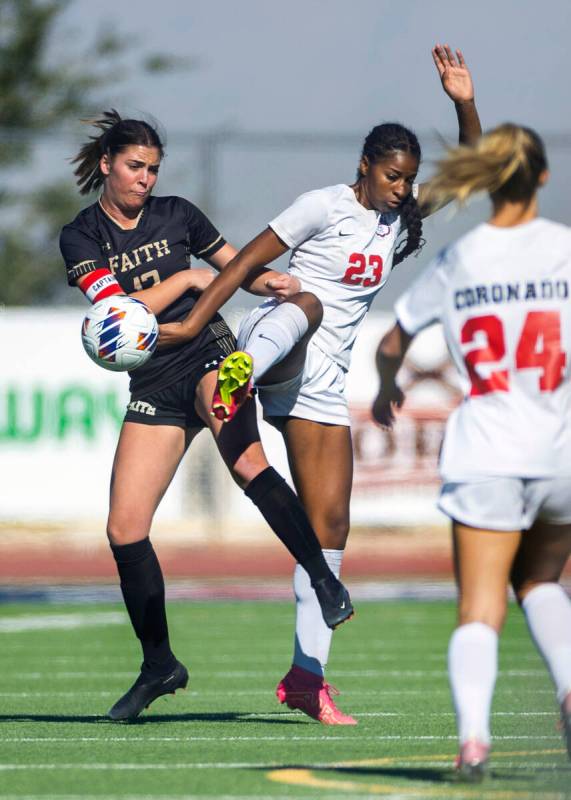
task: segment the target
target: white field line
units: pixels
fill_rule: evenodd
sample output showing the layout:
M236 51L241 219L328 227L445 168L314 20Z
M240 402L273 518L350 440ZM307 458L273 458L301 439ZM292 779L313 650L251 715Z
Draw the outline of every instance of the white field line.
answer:
M52 680L85 679L89 679L98 678L102 680L109 679L133 679L137 673L133 671L109 672L95 672L97 671L85 672L58 672L47 670L46 671L24 672L19 672L13 676L9 675L3 677L3 681L11 678L15 680L43 680L47 679Z
M149 794L125 795L113 795L105 794L104 800L253 800L261 795L210 795L153 795ZM50 794L49 798L45 795L10 795L0 794L0 800L102 800L102 794L95 795L82 793L81 795L70 795ZM271 794L271 800L308 800L308 794L298 795L277 795ZM343 792L332 795L319 795L319 800L347 800L347 793ZM367 800L367 797L360 793L361 800Z
M283 764L268 762L242 762L150 763L108 763L57 763L49 762L33 764L0 764L0 771L103 771L113 770L122 771L164 771L183 770L187 771L221 769L227 770L242 769L257 769L278 770L283 769ZM515 768L527 771L549 767L556 768L560 765L558 761L521 762L515 761L506 762L502 761L497 764L503 768L511 769ZM443 768L442 760L432 762L428 754L426 761L415 760L411 761L395 759L395 765L402 767L418 767L419 765ZM347 763L339 762L317 762L312 764L304 764L304 769L330 769L345 768Z
M0 742L12 743L23 742L40 742L49 741L53 742L96 741L136 741L136 737L130 736L108 737L0 737ZM355 712L361 718L407 718L456 717L454 712ZM491 717L516 717L520 718L541 717L553 718L557 717L557 710L551 712L543 711L520 711L492 712ZM273 717L299 717L296 711L281 711L275 712L257 713L235 712L242 719L247 718L251 719ZM197 740L196 737L141 737L140 741L182 741ZM254 736L251 740L274 740L279 741L300 738L311 740L317 737L290 737L272 736L262 737ZM211 740L248 740L250 737L230 737L216 736ZM99 715L89 715L95 719L99 719ZM325 739L336 738L330 734ZM210 737L206 737L204 741L211 741ZM525 738L542 738L540 737L530 736ZM213 712L212 716L216 716L217 712ZM368 735L368 738L375 738ZM560 738L554 735L555 739ZM392 738L401 738L397 736Z
M214 662L217 667L226 664L234 665L239 660L241 664L264 665L278 667L290 658L290 653L285 651L271 656L254 653L244 654L244 653L225 655L220 654L204 656L194 653L190 659L190 664L195 667L210 667ZM337 664L352 664L360 661L369 663L399 662L403 659L402 653L392 652L377 653L372 650L367 652L337 653L335 657ZM93 662L93 655L78 653L73 656L47 656L44 661L51 664L58 665L75 664L82 661ZM538 655L533 652L519 654L515 653L507 656L502 652L502 657L506 662L512 659L518 662L538 662ZM111 657L103 655L97 655L98 664L109 664L116 666L123 663L127 665L133 660L127 656L121 656ZM446 663L446 652L439 652L423 655L423 660L433 662ZM3 653L0 657L0 663L7 666L12 662L16 665L20 663L18 657L14 656L10 658Z
M270 741L278 743L293 741L321 742L325 743L336 741L360 741L362 737L357 735L339 734L328 734L330 735L304 736L289 735L277 736L190 736L140 737L118 736L104 737L13 737L0 738L0 742L8 744L41 743L65 743L69 744L98 742L105 743L118 742L141 743L151 742L159 743L212 742L235 742ZM438 736L374 735L367 735L367 741L456 741L458 737L454 735ZM495 741L554 741L561 742L561 736L557 735L498 735L493 737Z
M16 678L28 680L42 680L46 678L57 680L102 678L101 679L115 678L119 679L130 678L135 674L133 670L110 671L104 670L37 670L29 672L18 671ZM336 669L334 675L342 677L381 677L385 676L394 677L402 675L412 677L440 676L447 674L445 670L407 671L377 669L359 670L350 670ZM211 676L224 678L231 677L275 677L275 670L258 671L254 670L226 671L198 668L192 664L189 669L191 677L198 677ZM532 677L547 676L546 671L541 669L533 670L508 670L499 671L500 676L515 677ZM3 677L9 680L11 676L9 673Z
M335 669L334 674L335 678L340 677L383 678L389 677L402 678L409 678L446 677L448 672L444 669L440 670L387 670L379 669L357 670L343 670ZM196 677L233 678L242 678L246 679L257 678L266 678L271 679L275 678L275 672L264 670L219 671L213 670L204 671L200 670L192 670L192 675ZM508 677L512 678L523 677L536 677L547 678L547 672L543 669L535 670L502 670L498 672L499 677Z
M426 648L417 648L413 642L406 647L391 641L383 641L377 646L372 642L370 649L357 650L346 652L337 652L336 659L340 662L357 660L370 662L400 660L404 654L421 654L429 660L446 660L446 642L442 642L442 647L432 647L430 653L426 653ZM234 664L238 658L247 663L274 665L292 657L290 649L283 646L283 642L276 641L271 655L251 650L247 652L236 646L236 641L226 639L226 648L214 656L193 652L192 660L209 666L214 661L218 664ZM51 663L65 664L83 660L88 661L92 659L96 649L90 646L92 640L78 644L76 653L68 655L46 654L46 659ZM109 651L97 654L98 663L116 664L118 662L129 662L132 658L124 652L111 654ZM0 655L0 661L18 660L16 651L27 647L23 643L12 641L6 643L6 648ZM524 651L502 652L502 657L508 660L512 658L523 659L538 657L532 650L525 647ZM209 642L204 637L200 637L200 647L206 646ZM131 640L133 644L137 641L133 635ZM12 617L8 619L21 619L21 617ZM104 612L118 614L123 612Z
M78 697L115 697L118 691L98 690L54 691L8 691L0 692L0 698L31 698L52 697L57 698ZM222 691L213 690L193 691L186 690L184 694L184 699L193 698L228 696L230 698L239 697L268 696L272 690ZM425 695L427 689L405 690L392 690L352 691L348 690L343 693L346 700L357 697L393 697ZM544 694L553 695L553 689L534 690L534 694ZM438 692L448 695L450 690L444 687L440 689L430 689L431 694ZM510 695L519 693L506 690L502 694ZM517 716L522 712L493 712L497 713L512 713ZM290 712L276 712L279 716ZM547 714L551 712L536 712ZM274 712L267 712L264 716ZM453 716L452 712L445 712ZM385 715L390 712L381 712ZM437 716L441 716L440 712Z
M223 794L186 794L182 795L176 794L161 795L157 794L130 794L112 795L106 794L103 800L253 800L253 795ZM52 794L48 796L44 794L0 794L0 800L102 800L102 794ZM294 794L283 795L271 794L271 800L308 800L308 795ZM339 800L339 794L319 794L319 800ZM377 800L377 796L359 794L359 800Z
M241 796L235 795L150 795L122 796L106 794L104 800L254 800L258 798L262 800L270 796L254 795ZM102 795L59 795L49 794L49 800L102 800ZM47 795L8 795L0 794L0 800L47 800ZM338 794L319 794L319 800L346 800L349 796L343 788ZM277 795L271 794L271 800L308 800L309 795ZM410 792L404 795L401 789L383 796L389 800L403 800L411 796ZM548 800L568 800L568 795L550 791L543 796ZM359 791L359 800L378 800L378 793L370 794ZM453 794L442 796L446 797L452 797L462 800L467 797L475 797L469 793L459 793L456 789ZM533 800L537 797L527 793L520 796L526 800ZM480 796L492 800L496 795L488 793Z
M57 629L74 629L82 627L123 624L128 620L125 612L98 612L96 613L85 613L38 615L25 615L0 619L0 633L18 633L32 631L41 631Z
M359 678L416 678L447 677L446 669L440 670L384 670L380 669L360 670L343 670L335 669L334 678L352 677ZM266 678L273 681L276 676L275 671L263 670L242 670L238 671L196 670L190 669L191 678L218 678L223 679L234 678L239 679ZM81 678L99 677L104 678L113 677L122 678L134 677L135 672L122 672L111 673L101 672L71 672L59 673L66 678L76 677ZM530 670L514 670L499 670L498 677L521 678L547 678L547 673L544 669ZM48 672L18 673L18 678L26 679L29 674L31 680L57 675L57 673Z
M138 795L134 796L122 795L111 795L105 794L104 800L257 800L265 800L270 797L266 795L206 795ZM101 795L58 795L50 794L48 799L48 795L8 795L0 794L0 800L103 800ZM341 790L338 794L319 794L319 800L346 800L349 796L346 791ZM270 800L311 800L307 794L301 795L272 795ZM365 794L359 791L359 800L378 800L378 795ZM384 796L389 800L403 800L406 796L399 792ZM549 800L568 800L566 795L555 795L551 792L545 797ZM463 800L465 795L454 794L454 797ZM526 800L531 800L530 795L526 795Z

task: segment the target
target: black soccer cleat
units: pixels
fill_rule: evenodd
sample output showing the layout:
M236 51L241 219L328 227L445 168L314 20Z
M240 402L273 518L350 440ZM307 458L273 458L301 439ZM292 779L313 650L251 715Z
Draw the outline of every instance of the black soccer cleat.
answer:
M322 614L325 622L329 628L334 629L344 622L348 621L354 614L354 609L352 605L348 591L340 581L332 574L329 576L321 579L312 584L314 590L321 608Z
M175 690L187 688L188 680L188 672L184 665L177 661L172 671L162 676L157 676L145 671L144 667L133 685L115 704L109 711L107 716L114 721L129 720L135 719L140 713L159 697L168 694L175 694Z

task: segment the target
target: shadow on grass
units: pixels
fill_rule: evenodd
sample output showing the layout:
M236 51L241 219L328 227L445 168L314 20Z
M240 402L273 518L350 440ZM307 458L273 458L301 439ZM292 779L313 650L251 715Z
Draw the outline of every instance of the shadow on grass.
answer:
M120 721L114 721L103 715L31 714L0 714L0 723L7 722L67 723L125 725L131 726L162 723L193 722L204 723L235 722L289 725L307 724L307 721L302 718L295 720L285 718L288 712L284 712L284 719L278 718L258 716L254 717L249 713L243 712L225 712L217 713L148 714L132 720Z
M409 768L399 767L384 767L380 766L370 767L351 767L317 766L310 764L291 764L280 767L276 770L309 770L313 773L327 773L345 777L354 776L371 777L402 778L414 781L423 781L429 783L450 783L454 778L452 766L446 766L433 768L425 767L413 767ZM258 768L262 771L267 772L267 768Z
M364 776L373 777L404 778L417 781L424 781L432 783L447 783L452 779L453 773L452 764L439 767L385 767L381 766L369 767L340 767L334 768L335 772L341 775L348 776Z
M398 779L435 784L475 785L461 780L452 765L453 759L451 755L450 763L441 767L431 767L365 766L361 767L355 766L347 767L337 766L315 766L311 764L292 764L279 767L277 771L284 770L310 770L315 774L321 773L334 774L340 777L364 777L375 778ZM484 783L485 787L490 780L497 780L503 782L522 782L522 771L503 769L501 763L490 770L487 774ZM537 783L541 783L541 772L550 777L553 776L553 768L536 766L533 771L533 780ZM558 767L558 774L561 778L564 773L571 773L571 765ZM530 777L529 772L525 771L526 780ZM399 787L395 784L395 794ZM266 767L259 770L266 772ZM362 784L366 789L367 783Z

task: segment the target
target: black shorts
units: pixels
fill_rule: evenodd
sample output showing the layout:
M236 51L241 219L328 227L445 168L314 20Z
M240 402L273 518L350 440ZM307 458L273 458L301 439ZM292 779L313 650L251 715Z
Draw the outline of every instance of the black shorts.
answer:
M191 368L181 379L167 386L155 391L150 390L144 394L131 396L124 421L153 425L168 425L180 427L184 429L207 427L195 410L196 388L203 376L209 372L217 369L220 364L237 346L233 338L227 336L214 341L199 354Z

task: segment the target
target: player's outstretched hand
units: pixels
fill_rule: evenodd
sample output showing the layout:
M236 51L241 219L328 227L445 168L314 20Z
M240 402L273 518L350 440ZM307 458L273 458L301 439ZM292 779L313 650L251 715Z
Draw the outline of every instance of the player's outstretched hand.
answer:
M456 103L462 103L474 101L474 89L471 74L464 60L462 52L458 49L453 53L452 49L447 45L436 44L432 50L433 59L440 77L444 91Z
M373 419L385 430L391 430L395 421L395 410L401 408L404 402L405 397L402 391L395 383L390 387L383 387L379 392L373 403L372 410Z
M282 301L300 292L301 290L301 284L298 278L287 273L284 273L280 275L266 280L265 285L270 290L272 295Z

